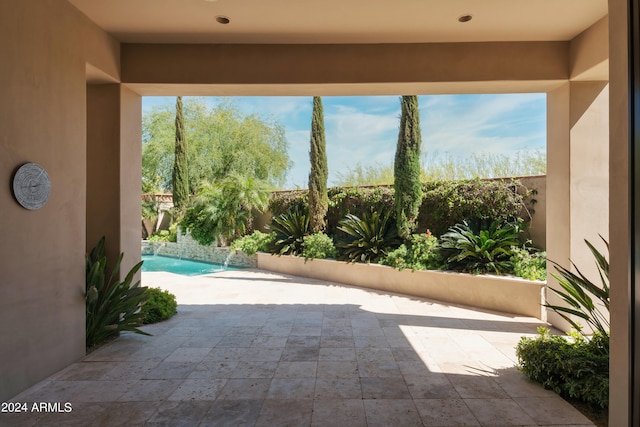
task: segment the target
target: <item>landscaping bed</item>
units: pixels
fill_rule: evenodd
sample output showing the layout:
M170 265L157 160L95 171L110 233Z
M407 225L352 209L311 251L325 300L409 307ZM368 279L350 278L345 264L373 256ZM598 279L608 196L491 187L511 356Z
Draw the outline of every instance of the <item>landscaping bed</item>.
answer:
M285 255L279 256L257 252L257 267L261 269L340 283L372 289L437 300L449 303L465 305L486 309L532 317L542 320L546 320L546 311L542 305L546 283L507 276L477 275L445 271L417 270L400 270L377 264L355 263L325 259L306 260L302 257Z

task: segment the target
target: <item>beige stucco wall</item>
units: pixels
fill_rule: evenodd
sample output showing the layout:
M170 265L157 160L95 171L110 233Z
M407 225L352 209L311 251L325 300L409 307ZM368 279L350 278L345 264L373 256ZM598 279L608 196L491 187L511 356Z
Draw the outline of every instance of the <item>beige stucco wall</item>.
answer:
M97 62L109 63L107 51L113 52L113 45L100 47L99 39L110 40L64 0L0 0L0 7L0 91L2 98L0 105L0 176L3 182L0 186L3 232L0 241L0 260L2 273L0 279L0 402L71 363L84 355L84 283L86 172L85 76L86 60L82 34L95 42L91 49ZM39 211L26 211L13 200L10 188L11 177L17 167L27 161L37 162L47 169L51 182L51 191L48 203Z
M293 256L277 256L265 253L257 253L258 268L278 272L384 291L432 299L441 301L544 319L545 313L541 306L544 283L503 276L473 275L452 272L397 270L390 267L377 264L349 263L341 261L318 259L305 261L304 258Z
M571 178L570 196L571 216L571 258L585 275L598 279L598 272L592 254L583 241L588 240L600 250L606 253L606 247L599 236L608 240L609 214L608 206L609 192L609 149L608 145L609 135L609 82L571 82L570 120L570 144L571 160L569 166Z
M139 251L140 235L141 203L140 199L142 176L141 166L142 162L142 148L141 144L142 122L142 115L141 96L121 85L120 90L120 157L119 161L120 173L120 232L119 249L124 252L123 265L125 270L120 272L123 278L131 267L141 260ZM140 280L139 273L134 280Z
M122 49L123 77L134 91L162 93L273 94L441 93L534 90L549 91L549 135L560 135L560 145L550 143L548 201L556 217L554 226L548 214L548 232L558 243L548 250L562 260L572 252L571 222L574 218L569 208L571 153L582 124L573 131L569 107L580 100L571 95L583 91L576 83L564 83L569 77L586 82L590 73L602 52L599 34L607 23L609 32L611 95L610 195L610 228L612 272L612 425L623 425L627 388L629 232L628 204L627 133L628 98L627 85L626 0L610 0L610 17L571 43L484 43L384 46L349 45L339 46L168 46L125 45ZM0 185L0 204L6 228L0 246L3 273L0 279L0 335L4 340L0 353L0 398L5 398L71 362L83 353L84 323L83 282L85 237L86 149L86 82L118 81L119 67L118 44L63 0L0 0L0 55L5 66L0 67L0 85L3 101L0 105L0 175L8 184L15 168L24 161L37 161L48 169L52 182L52 197L42 210L29 213L14 203L8 185ZM127 145L138 132L135 114L116 137L124 150L117 171L122 184L117 196L124 199L119 219L138 213L131 196L140 189L136 170L127 170L139 161L137 150ZM139 96L121 88L118 113L121 121L139 107ZM139 237L139 216L135 217L135 233L129 235L129 224L120 222L120 248L129 248ZM605 101L597 93L594 108L601 108ZM40 357L44 348L48 357Z
M125 255L120 273L122 279L130 268L139 261L139 252L137 248L140 237L140 228L141 206L140 199L141 177L141 97L119 84L89 84L87 88L87 188L87 231L86 242L87 248L92 248L101 236L106 236L106 255L111 267L122 250Z
M119 85L115 84L104 84L96 85L87 85L87 186L98 191L87 191L86 212L87 217L86 232L86 246L89 250L97 243L101 236L105 236L107 259L111 262L107 269L111 270L119 254L120 226L121 217L120 210L120 171L118 166L120 162L120 119L119 112L120 108Z
M573 261L583 273L595 281L599 280L598 272L591 253L583 240L588 240L606 254L606 248L599 235L608 240L609 216L608 206L609 194L608 132L609 87L607 82L571 82L548 94L547 103L548 128L547 147L547 236L555 236L548 239L547 258L570 269L569 260ZM555 313L549 311L548 320L562 330L569 330L571 325ZM549 291L548 297L551 304L559 304L562 300ZM560 287L553 278L549 278L549 287ZM553 265L549 262L547 271L554 272Z
M584 242L585 238L602 250L606 249L598 235L608 238L609 216L607 205L609 198L609 113L609 99L607 43L609 19L605 16L570 42L570 65L572 80L549 92L547 98L547 236L554 236L547 239L547 258L570 269L570 259L589 277L596 282L599 278L592 254ZM553 312L549 312L548 318L551 323L563 330L571 329L569 323ZM547 296L552 304L562 303L560 299L550 291ZM553 278L549 278L549 287L559 287ZM553 265L548 262L548 271L554 272Z
M572 81L599 81L608 80L609 74L609 17L605 16L575 38L570 43L570 55L569 57L570 77Z
M629 210L629 100L627 0L609 0L610 97L609 179L610 187L609 212L611 307L610 412L609 426L629 426L629 389L632 379L629 373L629 351L630 347L629 326L630 322L630 246L631 232Z
M543 91L569 77L568 64L569 43L565 42L520 42L516 43L448 43L381 45L156 45L122 44L122 80L135 87L141 93L166 94L167 85L175 85L180 94L305 94L309 95L326 94L324 89L337 90L341 94L357 94L364 84L368 94L390 91L394 93L439 93L480 90L517 91L526 91L533 88ZM234 93L224 92L224 85L231 85ZM397 84L404 85L399 92ZM368 86L374 83L377 89ZM288 85L285 89L278 85Z
M546 184L547 178L545 174L541 176L531 176L518 178L524 187L529 190L535 190L535 194L530 195L527 200L535 199L536 203L532 207L533 210L531 222L528 231L529 237L532 241L534 246L541 249L546 250L546 234L547 228L546 211L547 207L546 194Z
M117 82L120 78L120 43L115 39L103 31L93 22L87 19L83 19L78 30L79 37L76 39L82 41L84 58L87 65L87 81L94 83L101 82L105 83L110 82Z
M566 83L561 87L547 94L547 174L546 190L547 249L547 259L554 261L565 267L570 267L571 229L570 189L571 185L570 163L571 157L569 138L570 132L570 83ZM556 324L561 329L569 329L567 323L553 313L548 313L548 320ZM548 260L547 271L553 271L553 266ZM548 276L548 284L553 285L553 279ZM552 292L547 293L553 298Z

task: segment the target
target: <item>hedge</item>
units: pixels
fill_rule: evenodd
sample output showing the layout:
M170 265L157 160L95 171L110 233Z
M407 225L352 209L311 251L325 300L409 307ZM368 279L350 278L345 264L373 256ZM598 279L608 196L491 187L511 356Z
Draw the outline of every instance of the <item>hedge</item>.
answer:
M525 201L527 191L518 180L466 180L462 181L436 181L423 184L423 198L418 217L416 233L422 233L429 229L434 235L439 236L446 232L450 227L465 220L471 223L482 224L497 220L512 220L516 218L522 218L527 222L531 219ZM393 188L389 186L377 186L375 187L336 187L328 189L329 207L327 218L327 234L335 236L338 223L348 212L361 218L363 213L382 212L391 212L391 220L395 220ZM307 190L302 190L275 192L270 199L269 208L274 217L295 207L307 210Z

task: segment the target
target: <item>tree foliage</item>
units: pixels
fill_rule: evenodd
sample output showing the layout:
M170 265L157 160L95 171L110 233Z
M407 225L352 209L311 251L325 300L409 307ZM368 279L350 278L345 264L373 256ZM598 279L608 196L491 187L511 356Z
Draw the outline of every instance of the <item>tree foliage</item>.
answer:
M465 220L477 228L489 226L492 221L511 222L520 216L527 224L531 219L531 215L523 195L529 191L517 180L471 180L469 181L436 181L428 182L423 185L423 198L418 217L418 231L428 229L437 236L441 236L452 226Z
M216 182L233 173L265 181L273 188L279 188L285 182L287 170L290 166L284 128L273 120L253 114L248 115L241 113L230 101L225 100L214 106L210 106L201 98L185 98L183 105L183 115L185 131L189 136L189 151L188 156L190 193L195 194L202 181ZM171 191L175 136L174 113L171 106L164 105L154 108L143 115L143 159L142 163L143 185L143 192Z
M203 182L196 196L190 203L180 224L183 231L189 231L194 239L204 245L209 245L215 242L226 245L236 238L252 230L253 210L261 212L266 209L268 201L268 187L265 182L233 173L218 182Z
M415 223L422 200L422 188L420 180L420 158L421 136L417 95L401 97L401 108L400 127L394 165L394 180L396 217L398 232L401 237L408 238L415 227Z
M542 175L546 174L546 154L541 151L531 151L523 150L513 155L485 153L481 154L472 154L468 157L461 159L450 156L442 156L423 154L421 162L421 182L434 181L459 180L493 178ZM363 165L359 163L349 169L337 173L337 186L389 185L393 183L393 164L378 163L371 165Z
M174 205L180 212L188 201L190 192L188 170L188 147L185 135L182 97L178 96L176 102L175 133L175 140L174 161L172 179L172 191Z
M423 197L418 216L416 232L424 232L428 229L432 233L437 236L444 234L450 227L465 220L477 227L488 226L494 220L507 222L522 218L525 224L531 220L531 213L528 209L523 195L529 191L517 180L473 180L469 181L438 181L425 183L422 187ZM329 205L327 216L327 234L336 235L338 222L349 213L361 217L366 213L370 215L374 212L390 212L390 220L395 222L394 197L394 189L388 186L378 187L334 187L328 189ZM273 193L269 201L269 210L275 217L293 208L307 211L307 190L293 190Z
M321 97L313 97L313 107L311 131L310 152L311 171L309 177L309 191L308 196L310 228L312 232L319 232L325 229L326 223L325 218L327 213L328 205L327 187L328 171L324 125L323 109Z

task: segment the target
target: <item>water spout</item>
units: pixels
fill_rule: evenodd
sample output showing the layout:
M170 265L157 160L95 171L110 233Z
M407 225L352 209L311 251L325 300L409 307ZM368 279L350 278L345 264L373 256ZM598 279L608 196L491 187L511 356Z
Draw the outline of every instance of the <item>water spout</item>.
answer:
M227 256L225 260L223 265L223 269L226 270L228 267L230 260L233 255L233 252L231 251L229 251Z
M156 257L161 249L162 248L166 246L166 243L161 243L158 247L154 249L153 255Z

